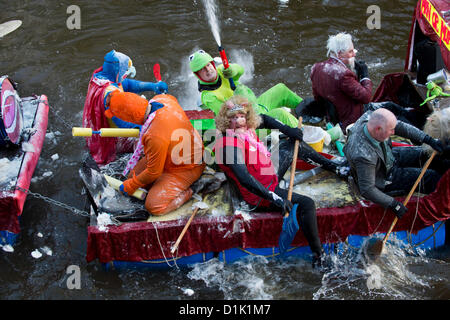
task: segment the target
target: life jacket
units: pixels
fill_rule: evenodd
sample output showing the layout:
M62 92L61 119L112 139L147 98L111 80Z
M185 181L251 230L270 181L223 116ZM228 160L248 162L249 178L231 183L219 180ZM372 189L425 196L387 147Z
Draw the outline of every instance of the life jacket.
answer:
M244 187L241 184L231 169L231 168L226 165L227 158L223 159L223 152L220 150L228 146L235 147L241 149L248 172L265 187L268 191L274 191L278 183L278 178L270 158L270 154L258 138L255 131L251 129L248 132L250 139L244 139L241 137L234 135L229 135L223 136L219 139L214 148L216 156L216 161L221 170L235 182L244 200L251 205L266 207L270 205L270 202L252 193Z
M220 79L217 80L222 84L217 88L212 90L205 90L206 88L201 92L201 97L202 103L206 104L204 99L206 95L212 95L216 96L218 100L224 102L233 96L234 92L231 88L230 83L223 75L218 69L218 75ZM215 112L216 114L216 110L212 110ZM203 86L206 87L208 86ZM218 114L218 109L217 112Z

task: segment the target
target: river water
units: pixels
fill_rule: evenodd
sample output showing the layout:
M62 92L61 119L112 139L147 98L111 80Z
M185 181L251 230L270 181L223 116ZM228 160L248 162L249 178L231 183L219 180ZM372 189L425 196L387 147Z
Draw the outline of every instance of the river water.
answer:
M85 263L88 219L37 198L28 197L21 220L22 230L13 253L0 252L0 299L125 299L129 300L152 299L273 299L303 300L323 299L352 300L450 299L450 255L448 249L408 254L398 246L393 245L389 258L378 266L361 265L356 252L330 257L327 271L314 270L306 261L292 259L281 263L258 257L227 265L214 260L190 269L147 272L105 272L97 262ZM10 75L19 85L19 94L24 97L36 94L48 95L50 105L49 122L45 143L30 190L82 210L85 201L78 172L82 159L84 140L71 136L71 127L81 125L82 111L89 78L94 69L100 66L106 52L115 49L130 56L137 70L136 80L155 81L151 69L156 62L160 64L163 79L185 109L194 109L197 101L196 82L188 68L188 55L201 48L217 56L217 48L201 0L169 1L76 1L81 13L81 29L69 30L67 20L72 15L66 11L73 1L19 0L0 2L0 23L15 19L23 20L21 28L0 39L0 73ZM310 71L313 63L325 59L327 36L344 30L352 34L359 58L366 61L376 88L384 74L403 70L410 27L415 1L380 0L376 2L381 14L381 29L368 29L366 22L369 16L366 11L371 2L363 0L350 1L339 0L291 1L261 0L257 1L217 0L221 40L230 61L242 64L246 69L244 81L258 95L279 82L283 82L303 97L311 96ZM68 289L69 266L79 266L81 274L81 288ZM30 253L37 249L44 253L40 259L33 258Z

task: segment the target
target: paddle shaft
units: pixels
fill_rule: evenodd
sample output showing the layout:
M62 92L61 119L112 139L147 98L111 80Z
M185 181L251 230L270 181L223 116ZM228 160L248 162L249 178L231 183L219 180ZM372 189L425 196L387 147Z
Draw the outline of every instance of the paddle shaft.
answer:
M176 251L179 245L179 244L184 236L194 217L198 211L200 207L196 207L193 212L190 218L184 227L176 242L172 248L171 251L172 254Z
M295 176L296 168L296 164L298 155L298 151L300 142L299 140L296 140L294 146L294 152L293 159L291 167L290 179L288 193L287 200L291 201L292 199L293 188ZM302 125L302 117L299 117L298 122L298 128L301 129ZM288 211L285 215L287 218L289 215Z
M437 153L435 150L425 164L420 174L403 203L404 206L406 206L413 194L417 186L424 175L431 162ZM398 219L396 216L388 231L383 239L382 244L384 246L389 236L392 231L398 220Z

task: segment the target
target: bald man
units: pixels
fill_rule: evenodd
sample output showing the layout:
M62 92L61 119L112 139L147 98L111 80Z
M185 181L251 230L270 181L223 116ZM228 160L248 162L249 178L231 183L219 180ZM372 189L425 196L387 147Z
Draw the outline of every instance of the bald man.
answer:
M384 207L391 209L399 219L405 214L407 210L402 203L396 200L393 196L406 195L411 189L421 172L421 168L428 157L421 147L402 147L392 148L390 136L394 134L409 139L415 144L426 143L439 152L443 152L443 145L441 141L432 138L415 127L398 120L392 112L383 108L373 111L369 111L363 114L357 122L349 129L348 138L344 151L351 168L351 173L362 196L367 199ZM426 172L420 186L420 192L428 194L434 190L442 174L446 171L449 167L439 167L439 160L434 167L434 161Z

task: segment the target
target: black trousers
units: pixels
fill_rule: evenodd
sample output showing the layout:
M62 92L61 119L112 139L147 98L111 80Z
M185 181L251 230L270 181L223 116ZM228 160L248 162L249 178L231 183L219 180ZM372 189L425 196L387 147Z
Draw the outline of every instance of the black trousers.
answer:
M393 183L386 185L384 192L394 195L401 195L409 193L415 182L420 174L422 168L429 157L427 153L420 147L396 147L392 149L395 159L393 167L389 175L389 179ZM426 194L433 192L436 188L437 184L441 177L440 173L444 173L448 168L448 161L438 156L436 156L431 163L418 186L415 192L420 192Z
M316 256L320 256L322 251L322 245L319 237L315 203L310 197L295 193L293 192L291 202L294 204L298 204L297 215L297 221L307 240L312 251ZM286 139L280 142L280 162L277 174L279 179L282 178L292 163L295 141L292 139ZM326 162L325 166L331 161L319 154L303 141L299 151L299 156L306 161L311 158L316 162ZM284 199L287 199L288 191L277 186L274 192ZM280 208L272 204L268 207L264 208L258 208L258 211L266 210L273 211L280 211ZM329 166L336 166L332 162Z
M313 200L309 197L299 194L293 192L291 202L294 204L298 204L297 212L297 220L301 229L303 232L308 242L312 252L319 256L321 255L322 245L319 237L317 220L315 204ZM284 199L286 199L288 194L288 190L282 189L278 187L274 190L275 193ZM279 211L281 209L272 204L270 208L271 209Z

